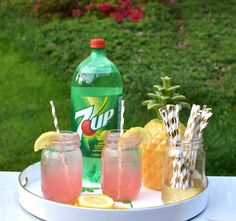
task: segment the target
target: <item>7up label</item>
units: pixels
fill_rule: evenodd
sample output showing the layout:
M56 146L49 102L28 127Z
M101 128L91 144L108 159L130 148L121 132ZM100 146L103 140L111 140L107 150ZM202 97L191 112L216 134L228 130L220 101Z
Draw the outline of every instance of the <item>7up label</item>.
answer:
M93 136L96 132L98 130L106 126L111 118L113 117L114 113L114 109L111 109L107 111L96 116L93 116L94 105L92 106L91 106L76 112L75 115L75 120L81 118L81 121L78 127L77 128L77 132L82 138L82 134L86 135L87 136Z
M117 95L110 96L84 96L76 97L76 99L72 100L72 130L77 132L80 136L81 142L81 149L84 156L93 157L100 157L103 146L104 139L108 130L115 129L119 128L120 116L120 109L122 97ZM73 92L72 97L73 99Z

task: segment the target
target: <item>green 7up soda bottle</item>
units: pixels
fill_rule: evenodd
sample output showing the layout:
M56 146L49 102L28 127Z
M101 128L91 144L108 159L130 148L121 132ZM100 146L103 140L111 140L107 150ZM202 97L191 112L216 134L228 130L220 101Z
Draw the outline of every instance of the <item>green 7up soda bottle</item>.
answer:
M81 148L83 155L83 180L92 183L100 183L101 165L101 154L104 144L103 144L107 130L119 128L120 124L120 118L122 95L123 91L122 86L122 82L120 74L117 68L106 56L104 51L105 43L105 39L93 39L90 41L91 55L78 66L73 76L71 87L72 120L72 130L77 132L80 136L81 140Z

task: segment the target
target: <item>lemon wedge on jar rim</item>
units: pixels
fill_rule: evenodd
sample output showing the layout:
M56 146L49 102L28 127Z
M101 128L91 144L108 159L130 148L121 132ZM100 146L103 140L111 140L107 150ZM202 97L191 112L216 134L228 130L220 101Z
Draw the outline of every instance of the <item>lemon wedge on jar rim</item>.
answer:
M50 132L46 132L40 135L35 142L34 147L34 151L36 152L40 150L41 149L47 148L49 146L56 140L57 140L63 137L63 135L58 133L54 131L48 131Z
M84 207L92 208L109 209L113 208L114 202L112 198L104 194L90 194L88 195L81 195L78 199L79 206Z
M120 142L119 140L119 145L120 147L125 146L125 143L130 143L134 142L134 144L145 144L150 142L152 138L151 134L150 133L147 129L140 127L133 127L126 131L121 137Z

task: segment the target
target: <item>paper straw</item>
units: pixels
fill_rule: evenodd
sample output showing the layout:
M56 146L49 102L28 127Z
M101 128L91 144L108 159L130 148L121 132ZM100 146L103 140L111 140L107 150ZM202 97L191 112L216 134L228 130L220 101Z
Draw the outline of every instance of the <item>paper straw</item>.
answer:
M174 105L167 105L168 121L170 125L172 136L172 137L176 142L180 140L180 137L178 129L178 125L179 119L177 119L178 115L179 114L175 111L180 109L176 108L177 104L176 106Z
M180 136L178 128L179 126L179 116L180 106L178 105L167 105L166 108L167 110L161 108L159 111L162 118L168 134L170 138L176 142L176 148L172 149L171 154L172 157L174 158L172 164L173 170L173 174L172 178L170 182L172 188L181 189L187 189L189 186L189 173L188 168L185 164L184 151L177 149L178 145L177 143L180 141Z
M200 107L201 106L193 104L190 115L185 133L185 140L191 143L194 139L198 139L198 135L200 130L200 122L201 118ZM187 166L189 167L190 179L190 186L193 187L194 187L194 181L193 176L195 168L196 159L197 157L197 153L193 146L189 144L187 144L187 148L186 153L187 151L186 158Z
M194 121L199 110L200 110L200 106L198 105L193 104L192 108L191 109L190 117L189 117L186 129L184 134L184 138L185 140L189 140L193 138L190 136L193 136L192 132L192 128L193 129L195 125L194 126Z
M173 167L173 171L174 175L176 172L177 176L177 179L173 179L172 182L172 187L174 187L178 189L187 189L189 186L189 171L185 164L185 159L184 155L186 153L181 149L176 149L175 152L174 165L177 164L177 168L175 167ZM171 123L173 132L174 132L174 139L177 143L181 140L178 128L179 126L179 116L180 106L178 105L174 105L176 106L172 106L172 108L166 107L170 109L170 112L169 119ZM181 147L181 146L176 145L176 148Z
M186 189L194 187L194 180L196 172L195 166L197 158L197 147L194 145L199 145L192 142L199 139L202 137L205 128L207 127L209 119L212 115L212 109L207 107L205 104L202 109L202 111L200 106L194 104L191 109L190 117L189 117L183 140L182 141L178 130L179 124L179 113L180 107L177 105L167 105L166 110L162 108L159 111L162 118L168 134L169 138L173 140L176 147L172 149L170 154L173 158L173 174L172 178L170 182L172 188L181 189ZM205 186L206 184L206 178L204 174L202 174L202 185ZM183 149L181 145L179 149L178 147L179 143L187 148Z
M173 171L173 175L171 180L170 182L173 188L177 186L175 185L178 185L177 179L178 181L178 163L179 151L175 149L174 148L171 152L171 155L174 159L172 163L173 165L172 164ZM161 116L165 127L168 135L173 141L174 137L174 133L172 133L172 129L171 124L169 121L167 109L166 111L164 108L160 108L159 110L160 116Z
M159 111L160 114L164 123L164 125L168 134L171 139L172 137L172 131L170 125L168 121L168 115L166 110L162 108L160 108Z
M71 189L70 194L74 194L72 192L72 184L70 179L68 165L67 167L66 161L66 157L60 145L59 147L60 157L62 161L64 168L65 175L66 179L69 189ZM53 101L50 101L51 108L53 119L54 117L54 125L57 133L61 133L60 132L58 125L58 122L56 114L55 107Z
M60 133L58 125L58 122L56 114L55 107L53 101L50 101L51 108L53 119L54 117L54 125L57 133Z
M203 109L202 114L202 116L200 122L200 127L199 138L201 138L206 127L207 127L209 120L209 118L213 115L212 111L211 113L209 108L208 111L206 108L205 112Z
M173 163L173 176L171 182L172 187L179 189L181 186L182 182L180 181L181 171L181 167L182 161L181 163L182 156L181 156L182 154L183 153L176 149L174 149L174 152L172 149L172 154L174 158ZM180 138L178 130L178 126L177 122L180 121L176 119L176 116L178 116L178 114L176 114L176 109L174 105L167 105L168 120L169 126L170 124L172 139L177 143L180 139ZM176 146L177 148L177 145Z
M119 200L120 196L120 191L122 183L121 182L122 165L122 152L121 148L118 148L118 172L117 170L118 176L118 184L117 197ZM122 100L121 103L121 111L120 115L121 113L120 124L120 136L121 138L124 132L124 110L125 112L124 100Z
M201 117L199 111L201 106L193 104L190 115L184 135L184 140L190 142L198 136L200 128L200 121ZM189 181L190 187L194 187L194 183L193 178L192 176L195 169L195 165L196 157L195 150L191 150L194 148L188 144L186 144L185 156L186 164L186 165L189 169Z
M120 127L120 136L122 136L124 131L123 126L124 128L124 110L125 112L124 100L122 100L121 103L121 112Z

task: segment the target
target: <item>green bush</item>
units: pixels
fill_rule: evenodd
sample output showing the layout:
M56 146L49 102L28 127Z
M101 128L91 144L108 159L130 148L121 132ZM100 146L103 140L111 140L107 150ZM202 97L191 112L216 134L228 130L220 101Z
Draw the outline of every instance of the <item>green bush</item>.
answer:
M96 18L88 19L72 20L50 23L43 28L36 42L36 49L42 57L46 58L62 69L64 73L71 75L79 63L89 55L89 39L95 37L104 37L107 41L107 56L115 62L121 71L124 84L126 107L125 117L126 127L143 125L156 115L147 111L140 103L146 99L146 93L151 90L151 85L160 82L160 77L167 74L173 77L175 83L182 85L181 93L185 94L191 103L206 104L213 108L214 114L205 135L205 145L208 150L208 170L210 174L234 174L235 168L232 156L235 156L233 132L229 128L236 128L231 121L235 118L236 83L235 72L236 47L235 43L236 31L233 27L232 16L236 14L235 8L231 4L209 1L205 2L191 1L184 1L171 7L167 7L158 3L147 3L145 10L145 19L137 24L126 22L119 24L107 19L100 20ZM228 130L225 137L221 134ZM222 163L227 159L228 165Z
M42 58L46 58L59 67L66 73L71 75L79 63L89 55L89 39L95 37L104 37L107 41L107 54L117 65L121 71L125 87L127 114L132 113L143 114L145 110L140 105L141 101L145 99L145 93L150 90L151 85L159 81L159 77L166 74L173 76L175 82L182 85L182 93L186 94L190 101L201 104L205 103L213 107L215 113L223 123L231 111L235 101L235 87L236 81L233 61L235 57L235 51L231 49L235 41L232 41L232 31L230 20L223 19L214 11L218 6L208 4L211 11L212 22L203 12L191 11L182 10L190 4L183 3L170 8L159 4L148 4L146 10L146 16L145 20L137 24L126 22L119 24L107 19L99 20L95 18L91 21L87 18L77 20L57 21L44 26L36 41L36 50ZM132 125L136 120L129 117L128 126ZM142 124L149 118L146 114L139 123ZM198 7L203 9L207 5L198 3ZM182 33L179 29L184 27L186 33ZM141 109L136 109L139 105Z
M209 161L207 170L211 174L235 174L234 158L236 154L234 147L233 129L236 130L235 120L236 116L235 108L236 92L236 73L235 69L236 49L235 41L236 31L233 27L232 19L236 12L232 2L228 4L212 1L203 2L195 1L184 1L171 7L167 7L159 3L148 3L145 8L145 19L137 24L126 22L119 24L107 19L87 18L50 23L44 26L36 42L36 49L41 56L60 68L66 74L71 76L77 65L89 55L89 39L95 37L104 37L107 41L107 56L116 63L122 74L126 104L125 121L127 127L143 125L156 115L147 111L140 103L146 99L146 93L150 91L152 85L160 82L160 77L167 74L173 77L174 83L182 85L181 93L185 94L191 103L206 104L213 108L214 115L205 134L205 146L208 150L208 157ZM183 115L187 116L187 111Z
M106 51L109 58L118 66L123 78L126 110L125 115L126 128L133 126L142 126L155 116L154 112L149 112L141 104L143 100L147 99L146 93L150 91L153 84L160 83L160 76L169 75L173 77L173 83L182 85L180 92L186 95L190 103L205 104L213 108L214 114L205 133L205 146L208 150L208 159L207 168L208 174L215 175L235 175L236 167L235 163L236 151L234 147L236 142L234 134L236 130L236 85L235 70L236 50L234 22L236 15L236 9L234 1L230 1L226 4L220 1L207 0L203 1L183 1L170 7L164 5L157 2L145 4L145 19L138 23L123 22L119 23L109 19L99 19L95 17L84 17L79 19L54 21L41 25L36 22L37 27L31 31L26 28L19 36L25 35L24 40L19 37L15 47L19 50L23 49L30 54L27 58L49 66L53 76L59 79L67 79L68 85L73 72L78 64L90 54L89 39L96 37L104 37L107 41ZM69 115L67 108L62 116ZM181 114L187 116L186 111ZM55 86L58 90L60 85ZM12 26L17 25L11 22ZM5 30L9 32L9 28Z

